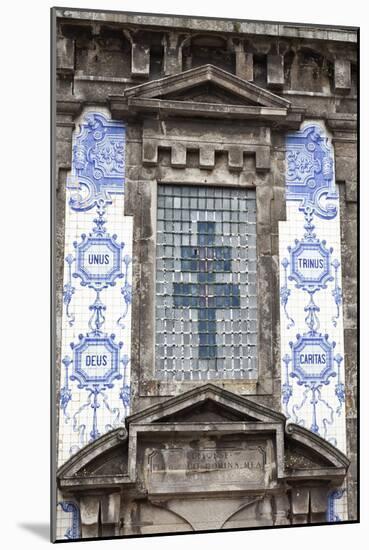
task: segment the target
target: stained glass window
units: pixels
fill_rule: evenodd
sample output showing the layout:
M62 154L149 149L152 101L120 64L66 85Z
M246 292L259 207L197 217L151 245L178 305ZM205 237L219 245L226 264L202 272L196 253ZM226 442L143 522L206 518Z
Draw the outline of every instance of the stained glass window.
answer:
M254 190L220 187L159 185L158 190L156 266L156 377L162 380L253 379L257 376L256 348L257 340L256 253L256 202Z

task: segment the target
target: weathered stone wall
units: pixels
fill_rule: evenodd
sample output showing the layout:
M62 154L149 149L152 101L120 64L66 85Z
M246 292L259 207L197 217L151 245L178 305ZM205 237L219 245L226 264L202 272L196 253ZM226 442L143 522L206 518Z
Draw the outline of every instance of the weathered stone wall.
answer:
M355 29L345 29L193 18L165 17L57 9L56 101L57 105L56 138L56 319L57 323L56 346L57 393L60 387L62 299L64 252L65 187L68 173L71 169L72 135L76 119L86 107L109 108L113 119L126 122L126 184L124 214L133 217L133 280L131 371L131 413L194 387L179 384L159 383L154 379L154 302L156 187L158 182L256 187L259 303L259 381L227 382L224 387L274 409L280 409L281 397L279 298L279 246L278 223L286 218L285 183L285 133L293 128L297 130L303 118L322 122L331 133L335 156L335 175L340 194L346 397L347 453L351 463L348 479L348 519L356 519L356 375L357 371L356 280L356 180L357 38ZM295 121L290 123L227 119L227 112L221 119L197 118L194 111L174 116L165 112L139 111L115 101L126 89L201 66L210 64L266 89L291 102L295 110ZM182 101L229 103L230 90L222 92L202 83L197 90L168 94L171 100Z

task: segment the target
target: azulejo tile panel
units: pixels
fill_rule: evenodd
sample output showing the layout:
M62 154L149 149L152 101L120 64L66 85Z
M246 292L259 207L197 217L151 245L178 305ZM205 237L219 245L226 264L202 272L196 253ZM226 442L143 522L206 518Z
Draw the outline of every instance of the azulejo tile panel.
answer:
M112 121L106 111L87 110L77 123L73 143L72 169L67 185L65 227L65 252L62 329L62 350L58 458L59 466L85 445L106 432L123 424L130 407L130 337L131 315L132 231L132 218L124 215L125 141L125 126L120 122ZM63 524L66 528L62 538L78 538L79 513L77 503L60 501L58 505L58 529Z
M72 500L59 500L57 507L57 539L65 539L69 540L73 539L77 539L81 537L80 520L80 512L78 503Z
M282 405L282 409L288 420L303 426L323 437L342 451L346 452L344 356L342 301L340 223L339 198L334 176L334 154L332 144L323 125L316 122L306 122L301 130L286 137L286 185L287 221L280 223L280 272ZM330 495L327 521L339 521L346 518L345 488Z

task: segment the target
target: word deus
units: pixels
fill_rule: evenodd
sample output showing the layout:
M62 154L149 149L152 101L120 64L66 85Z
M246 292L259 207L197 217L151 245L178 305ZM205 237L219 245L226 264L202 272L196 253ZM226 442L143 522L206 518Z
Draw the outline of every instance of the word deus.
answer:
M324 261L321 257L321 259L316 258L314 259L300 258L300 256L297 260L299 269L300 268L324 269Z
M106 366L108 363L108 359L109 359L107 355L97 355L93 354L95 355L85 355L85 365L86 367L91 366Z
M305 353L300 354L300 364L303 365L317 365L322 364L322 365L326 364L326 354L322 353L323 354L317 353Z
M91 265L105 265L110 263L110 255L108 254L88 254L88 264Z

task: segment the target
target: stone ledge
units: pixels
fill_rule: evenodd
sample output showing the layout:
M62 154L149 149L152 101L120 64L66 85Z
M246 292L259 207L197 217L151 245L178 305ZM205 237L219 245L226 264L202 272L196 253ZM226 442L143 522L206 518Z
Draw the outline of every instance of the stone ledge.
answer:
M233 19L190 16L176 16L165 14L151 14L135 12L108 11L55 8L54 13L58 18L91 22L89 21L119 24L128 24L135 27L149 26L153 28L157 27L171 29L175 28L186 30L232 33L240 35L247 34L267 36L304 38L312 40L322 40L357 43L357 28L322 25L312 25L255 21L248 21L240 19Z

